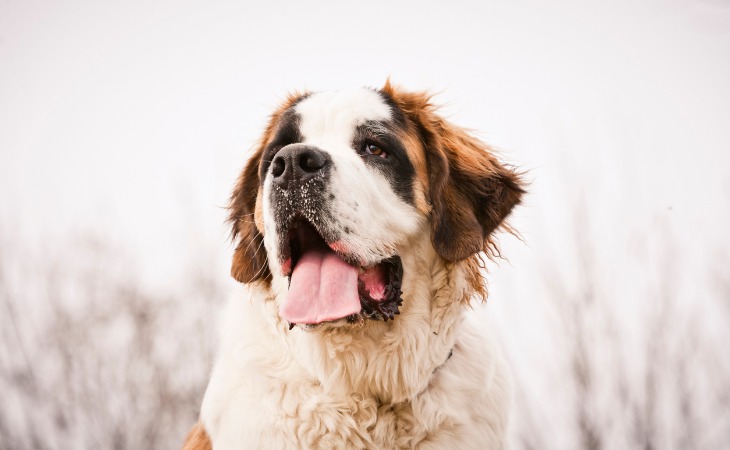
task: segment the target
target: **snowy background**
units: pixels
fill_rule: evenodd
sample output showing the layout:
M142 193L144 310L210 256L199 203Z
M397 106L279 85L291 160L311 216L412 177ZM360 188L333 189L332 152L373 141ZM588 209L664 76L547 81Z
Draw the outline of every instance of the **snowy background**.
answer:
M525 242L506 235L501 240L506 260L490 265L490 300L473 311L473 320L497 329L517 380L516 408L510 440L515 449L730 449L730 66L730 4L727 0L446 2L432 7L422 2L335 2L69 1L3 0L0 4L0 432L0 449L175 449L195 420L211 364L217 308L240 289L228 275L231 253L224 211L231 187L270 112L290 89L323 90L382 85L387 77L406 88L432 90L445 115L499 149L504 159L530 172L530 195L512 217Z

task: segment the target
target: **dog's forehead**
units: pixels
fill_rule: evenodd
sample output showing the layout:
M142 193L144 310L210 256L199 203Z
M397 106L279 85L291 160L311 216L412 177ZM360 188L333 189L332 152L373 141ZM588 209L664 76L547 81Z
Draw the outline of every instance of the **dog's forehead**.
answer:
M390 107L379 93L370 89L363 88L358 90L346 91L320 92L311 95L297 104L295 109L300 119L299 124L299 130L305 142L323 139L341 139L349 142L354 131L357 126L367 121L391 120L391 111Z

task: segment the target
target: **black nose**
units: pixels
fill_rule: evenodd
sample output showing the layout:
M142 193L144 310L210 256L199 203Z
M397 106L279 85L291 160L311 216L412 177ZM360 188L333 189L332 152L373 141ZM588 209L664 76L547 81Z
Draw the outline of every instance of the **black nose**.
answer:
M329 155L315 147L302 144L291 144L284 147L277 152L271 164L271 173L273 176L273 181L282 188L285 189L293 182L303 183L314 177L326 167L330 160Z

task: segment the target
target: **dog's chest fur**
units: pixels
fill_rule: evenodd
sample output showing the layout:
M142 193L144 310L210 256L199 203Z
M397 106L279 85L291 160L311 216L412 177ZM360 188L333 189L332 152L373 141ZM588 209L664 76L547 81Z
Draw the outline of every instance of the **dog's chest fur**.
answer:
M270 425L278 430L273 433L278 436L278 442L271 443L287 448L414 448L414 437L425 434L414 416L411 402L406 402L393 405L381 405L375 398L355 393L347 395L329 395L316 383L301 383L293 382L277 389L281 399L279 417Z

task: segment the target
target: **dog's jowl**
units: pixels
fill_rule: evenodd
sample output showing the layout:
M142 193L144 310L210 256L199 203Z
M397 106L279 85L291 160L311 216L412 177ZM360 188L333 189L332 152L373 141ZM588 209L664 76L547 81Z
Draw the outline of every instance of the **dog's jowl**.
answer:
M407 92L388 83L381 89L360 89L348 92L321 92L292 95L272 115L260 142L249 157L230 198L230 219L235 247L231 274L243 284L243 293L231 302L222 316L220 347L202 406L200 420L186 439L185 449L362 449L502 449L510 410L510 381L502 358L487 329L478 330L463 320L470 302L486 299L482 258L495 254L494 236L524 193L519 175L499 161L490 147L439 116L426 93Z

